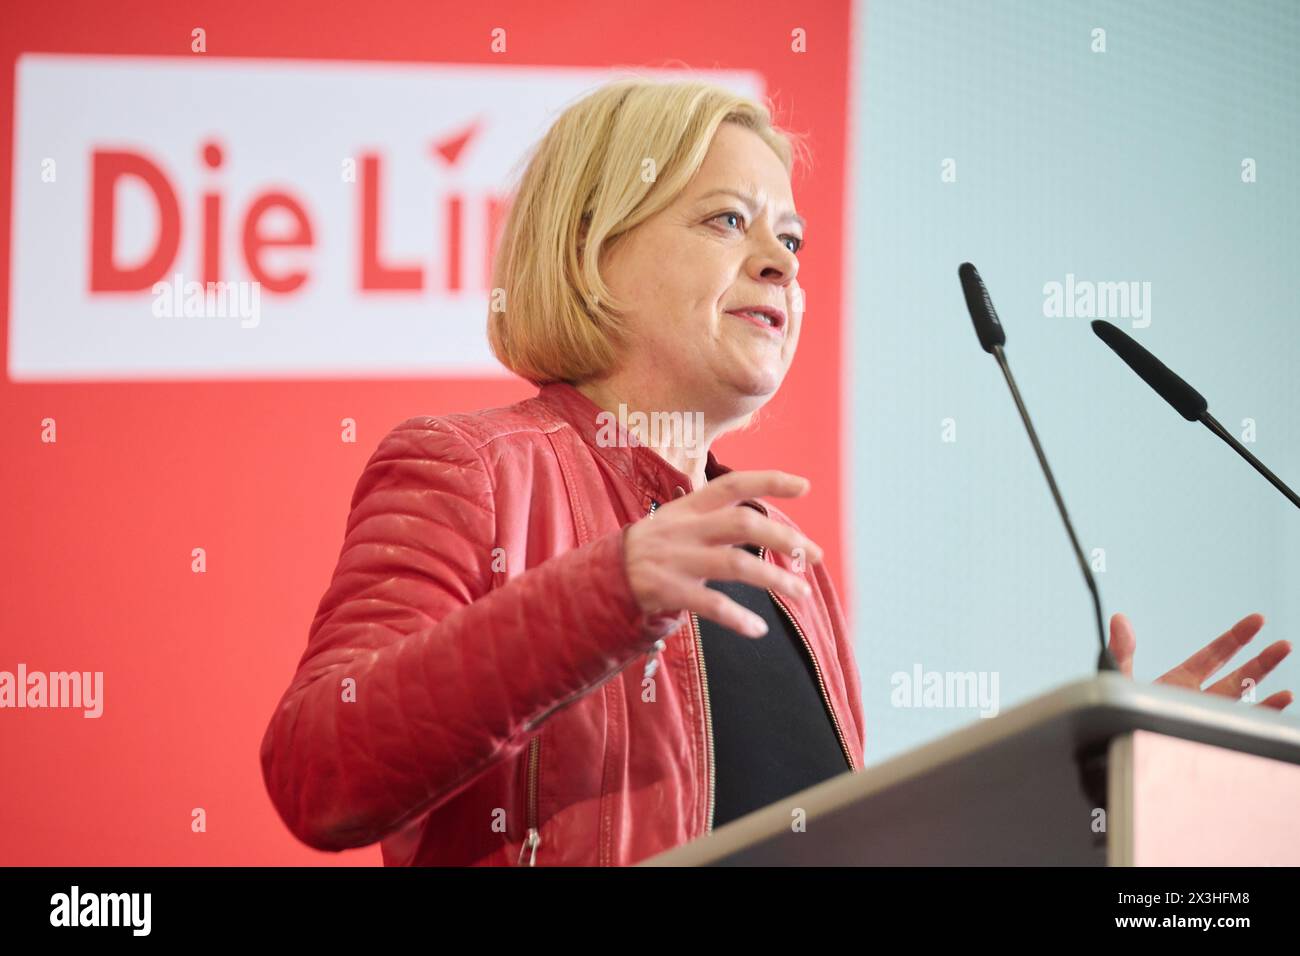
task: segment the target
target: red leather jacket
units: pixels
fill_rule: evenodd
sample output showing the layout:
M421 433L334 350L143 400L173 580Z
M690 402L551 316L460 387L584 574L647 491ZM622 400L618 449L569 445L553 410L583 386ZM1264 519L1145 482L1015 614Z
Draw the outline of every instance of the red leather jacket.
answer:
M317 611L296 674L272 715L259 752L270 798L291 832L311 847L336 851L381 842L384 865L622 865L634 863L704 835L712 828L714 786L709 705L696 615L685 612L648 617L641 612L627 579L623 555L624 529L662 503L685 494L691 481L644 444L597 442L600 408L572 385L554 382L529 400L476 413L408 419L384 437L356 485L338 564ZM809 564L812 597L778 596L811 653L838 736L854 771L863 767L865 729L854 653L831 579L821 565ZM785 524L793 523L770 503L745 502ZM666 643L649 678L645 666L660 636ZM709 454L706 473L711 479L730 471ZM763 549L763 557L789 569L790 556Z

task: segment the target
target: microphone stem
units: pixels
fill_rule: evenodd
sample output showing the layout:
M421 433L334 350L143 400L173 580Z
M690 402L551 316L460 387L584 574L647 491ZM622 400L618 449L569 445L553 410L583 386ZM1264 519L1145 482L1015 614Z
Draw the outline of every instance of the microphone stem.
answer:
M1052 473L1005 357L1003 350L1000 345L994 345L991 350L1005 377L1020 415L1025 425L1041 467L1045 475L1057 507L1068 534L1081 570L1093 601L1100 648L1098 671L1118 671L1118 667L1106 644L1105 629L1099 591L1094 577L1085 559Z
M1273 473L1248 450L1211 415L1208 410L1201 415L1200 420L1215 434L1222 439L1288 498L1295 506L1300 507L1300 497L1293 491Z

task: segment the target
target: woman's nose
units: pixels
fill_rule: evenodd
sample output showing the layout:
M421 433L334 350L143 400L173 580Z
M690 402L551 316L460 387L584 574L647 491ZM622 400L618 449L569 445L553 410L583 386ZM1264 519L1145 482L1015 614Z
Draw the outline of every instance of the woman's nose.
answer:
M767 281L774 281L784 286L794 280L798 272L799 264L797 257L781 240L774 236L770 236L755 253L752 259L755 277Z

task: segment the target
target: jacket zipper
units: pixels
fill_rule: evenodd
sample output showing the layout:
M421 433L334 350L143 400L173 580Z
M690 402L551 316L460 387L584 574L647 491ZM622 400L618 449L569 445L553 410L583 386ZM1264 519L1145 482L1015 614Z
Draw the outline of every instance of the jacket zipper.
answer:
M643 679L649 679L656 673L659 663L657 655L666 649L666 643L665 639L658 639L647 655L643 673ZM658 505L657 501L652 498L647 517L653 517Z
M535 866L537 848L541 841L539 828L537 826L537 771L541 742L540 732L530 741L527 769L527 806L526 813L527 831L519 856L518 865L522 865L524 854L531 849L528 865Z
M832 720L845 757L851 770L857 770L852 754L843 733L839 719L830 701L820 666L806 636L784 602L772 589L768 588L768 592L790 622L803 642L815 671L822 696ZM759 547L759 559L765 559L766 547Z
M706 834L712 831L714 822L715 790L716 786L715 771L715 762L711 710L702 640L697 613L691 611L690 616L692 632L696 645L699 668L701 693L704 704L707 757L707 773L708 785ZM658 663L654 655L665 648L662 639L648 655L645 676L653 675ZM647 517L652 517L658 506L658 502L652 499Z
M706 834L712 831L714 820L715 790L715 764L711 710L702 641L697 614L691 611L691 623L697 649L697 658L699 662L700 682L704 704L708 759L707 764L708 792Z

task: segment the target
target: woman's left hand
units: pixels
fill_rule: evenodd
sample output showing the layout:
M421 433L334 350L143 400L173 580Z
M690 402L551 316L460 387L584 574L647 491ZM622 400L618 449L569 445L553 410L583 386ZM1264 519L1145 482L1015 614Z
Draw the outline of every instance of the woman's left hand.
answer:
M1246 617L1155 682L1162 683L1240 699L1248 688L1252 689L1291 652L1291 644L1285 640L1280 640L1268 646L1258 655L1210 686L1202 688L1202 684L1225 664L1258 633L1264 623L1263 615L1256 613ZM1131 677L1136 640L1131 624L1123 614L1116 613L1110 620L1110 637L1108 645L1122 672ZM1282 710L1293 701L1292 691L1285 690L1272 694L1257 705Z

